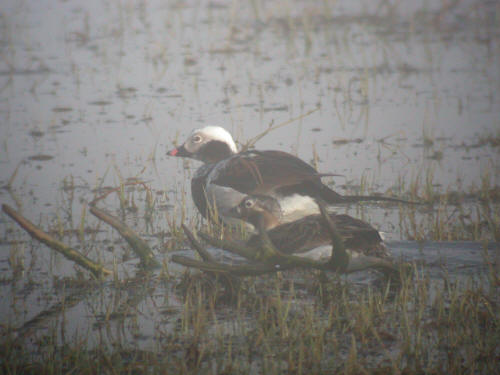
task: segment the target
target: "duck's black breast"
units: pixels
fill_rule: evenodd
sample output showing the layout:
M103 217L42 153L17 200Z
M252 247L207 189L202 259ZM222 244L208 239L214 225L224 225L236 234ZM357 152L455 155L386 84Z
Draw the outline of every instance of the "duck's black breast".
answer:
M209 174L215 166L214 164L205 164L198 169L193 177L191 181L191 191L192 197L196 207L203 217L207 218L207 212L208 204L207 206L206 187L207 179Z

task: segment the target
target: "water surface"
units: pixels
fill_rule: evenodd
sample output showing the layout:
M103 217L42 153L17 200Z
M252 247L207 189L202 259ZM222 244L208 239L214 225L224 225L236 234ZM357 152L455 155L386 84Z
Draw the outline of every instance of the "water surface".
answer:
M35 223L58 234L67 231L62 239L93 257L118 266L120 279L135 273L136 260L127 258L127 247L115 233L87 214L84 206L107 188L131 179L144 180L152 193L156 207L153 218L145 218L146 193L134 186L125 189L130 209L123 212L116 194L100 202L100 206L120 216L151 242L160 259L168 259L171 224L185 218L190 224L198 221L189 194L189 178L199 164L167 157L165 152L184 139L193 128L213 124L224 126L242 143L273 125L298 119L264 137L256 147L286 150L316 165L320 171L345 175L328 181L340 192L373 190L382 193L405 194L414 184L419 195L423 196L430 187L437 194L455 191L470 193L500 185L498 140L500 136L500 57L498 4L487 1L463 1L444 11L440 2L404 1L390 7L383 2L319 1L237 2L223 1L71 2L57 0L40 2L3 1L0 7L0 186L0 201L16 208ZM487 227L484 210L499 216L498 202L485 209L475 194L460 207L419 207L414 223L395 206L372 206L340 208L387 232L395 256L426 264L426 270L436 282L446 273L468 278L482 276L489 270L482 244L475 242L434 242L436 217L446 215L447 221ZM68 293L57 288L59 278L79 275L71 263L30 239L3 213L0 217L1 320L18 328ZM155 330L174 330L172 320L160 317L180 314L183 302L169 283L160 286L155 275L144 284L151 287L151 298L139 304L140 319L125 329L125 341L148 345L156 341ZM89 293L89 298L68 309L65 316L71 332L87 332L96 343L102 333L99 316L105 321L109 300L103 296L117 292L111 282ZM489 244L489 257L498 268L498 246L490 229L477 237ZM361 274L350 281L367 285L373 281L372 275ZM106 340L113 342L124 327L121 319ZM88 230L82 240L75 232L81 224ZM420 235L429 241L423 245L410 241ZM174 277L184 269L170 265Z

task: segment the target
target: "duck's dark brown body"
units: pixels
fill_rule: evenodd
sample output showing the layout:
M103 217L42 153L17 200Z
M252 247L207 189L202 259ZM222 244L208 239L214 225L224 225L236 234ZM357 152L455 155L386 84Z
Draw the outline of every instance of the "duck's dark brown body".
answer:
M282 209L277 199L267 196L248 196L243 199L240 204L230 211L231 216L248 222L260 230L266 231L273 245L280 251L286 253L302 253L321 246L331 244L331 235L329 227L322 215L309 215L298 220L281 224ZM378 231L369 224L363 221L344 214L328 213L336 230L343 239L346 249L367 255L379 257L389 256L387 250ZM260 235L254 235L248 241L248 246L259 247Z
M216 164L206 164L196 173L191 182L191 190L194 201L199 211L205 216L207 211L207 198L210 194L211 189L224 189L226 199L232 199L231 194L235 197L236 203L231 205L232 208L247 195L268 195L280 200L294 195L319 198L330 204L346 202L343 197L323 184L321 180L322 175L317 173L315 169L298 158L285 152L270 150L264 151L246 151L230 157ZM218 206L224 203L219 201Z
M305 252L320 246L331 244L331 236L328 227L321 215L311 215L302 219L274 227L267 232L274 246L280 251L286 253L300 253ZM342 215L330 214L337 230L343 239L346 248L367 255L383 257L387 256L387 250L378 231L368 224L362 221L343 214ZM248 245L254 246L258 246L259 242L259 237L255 235L248 240Z

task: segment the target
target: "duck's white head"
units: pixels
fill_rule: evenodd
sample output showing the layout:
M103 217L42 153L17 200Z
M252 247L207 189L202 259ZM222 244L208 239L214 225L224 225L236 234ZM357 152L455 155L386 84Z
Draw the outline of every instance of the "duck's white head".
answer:
M207 126L202 128L194 130L185 142L181 146L170 151L167 154L171 156L184 157L189 157L207 163L213 163L225 159L238 152L236 145L230 133L225 129L219 126Z

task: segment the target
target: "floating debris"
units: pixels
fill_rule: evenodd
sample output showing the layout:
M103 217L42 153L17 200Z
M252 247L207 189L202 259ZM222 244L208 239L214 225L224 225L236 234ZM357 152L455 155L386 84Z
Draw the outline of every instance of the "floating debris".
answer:
M104 100L101 100L97 101L89 102L89 105L92 105L103 106L112 104L112 102Z
M33 136L31 137L39 138L43 136L44 134L45 133L39 130L33 130L31 131L30 131L29 135Z
M117 92L117 95L121 98L125 98L130 97L135 94L138 90L137 88L131 87L120 87Z
M193 66L197 64L198 62L197 60L193 58L188 57L184 59L184 65L187 66Z
M232 54L241 52L245 52L247 50L238 50L234 48L230 47L226 47L228 48L218 48L210 49L208 52L211 54Z
M432 155L428 156L428 159L432 160L436 160L439 161L443 159L443 155L444 156L442 151L435 151Z
M40 67L36 69L22 69L18 70L16 69L0 71L0 76L21 75L34 75L48 73L51 71L48 68L44 67Z
M69 107L56 107L52 108L52 111L55 112L69 112L73 111L73 109Z
M363 142L363 139L361 138L356 138L352 139L336 139L331 142L335 145L343 145L351 143L356 143L358 144Z
M39 154L37 155L29 156L28 158L29 160L40 161L45 161L50 160L54 158L54 156L43 154Z
M211 1L210 3L209 1L207 8L209 9L218 10L223 9L227 9L228 7L228 5L220 2Z
M286 105L282 105L284 106L271 107L267 107L263 109L264 112L279 111L286 111L288 110L288 106Z

